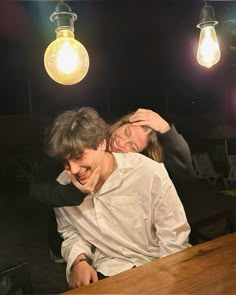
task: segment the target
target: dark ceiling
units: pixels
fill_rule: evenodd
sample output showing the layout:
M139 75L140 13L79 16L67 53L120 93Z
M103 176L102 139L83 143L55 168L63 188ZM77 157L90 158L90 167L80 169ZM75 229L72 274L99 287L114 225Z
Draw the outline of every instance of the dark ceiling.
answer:
M45 71L43 64L43 56L46 48L55 38L53 26L49 19L50 15L59 1L13 1L1 0L0 20L0 33L2 61L1 80L2 92L7 93L2 97L1 114L30 112L45 114L54 113L76 105L90 105L96 107L99 111L115 115L119 115L139 107L151 108L163 113L174 113L185 114L201 112L222 112L236 110L236 102L232 97L235 90L235 72L236 56L232 47L234 43L234 36L232 32L236 15L236 1L206 1L214 7L216 18L219 22L216 28L220 43L222 55L220 62L210 69L202 68L195 59L199 34L197 26L200 10L205 1L191 0L128 0L123 1L113 0L97 0L65 1L79 17L75 24L75 37L87 48L90 58L90 67L87 76L78 84L71 86L64 86L52 81Z

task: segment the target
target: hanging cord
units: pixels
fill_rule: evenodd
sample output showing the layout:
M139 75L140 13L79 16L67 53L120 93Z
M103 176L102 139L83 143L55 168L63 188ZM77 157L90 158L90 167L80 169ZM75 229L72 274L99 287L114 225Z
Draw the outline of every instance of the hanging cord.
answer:
M208 1L204 0L204 5L207 6L207 2Z

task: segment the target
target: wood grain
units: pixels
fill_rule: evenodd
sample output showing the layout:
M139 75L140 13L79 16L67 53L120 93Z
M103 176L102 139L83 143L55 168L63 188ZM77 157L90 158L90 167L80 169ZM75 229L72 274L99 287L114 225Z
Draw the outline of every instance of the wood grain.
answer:
M114 276L80 288L68 291L62 294L155 294L162 295L177 294L201 294L208 295L231 294L236 294L236 232L206 243L200 244L179 252L151 262L139 267L126 271Z

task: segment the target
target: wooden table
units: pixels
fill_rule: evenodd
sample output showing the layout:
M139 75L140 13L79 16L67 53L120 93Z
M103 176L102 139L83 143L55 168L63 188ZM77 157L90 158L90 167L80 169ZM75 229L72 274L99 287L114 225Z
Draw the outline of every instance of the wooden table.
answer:
M68 291L62 294L153 294L157 295L164 294L176 294L187 295L191 294L206 295L231 295L236 294L236 232L217 239L201 244L192 247L182 251L151 262L139 267L126 271L114 276L80 288Z

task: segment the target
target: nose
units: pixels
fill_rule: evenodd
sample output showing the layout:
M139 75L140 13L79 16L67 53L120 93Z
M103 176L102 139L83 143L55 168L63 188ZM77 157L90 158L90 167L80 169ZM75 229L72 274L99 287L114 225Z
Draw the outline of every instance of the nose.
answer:
M69 170L70 170L72 174L77 174L79 172L80 168L80 166L76 162L72 160L68 160L68 162Z
M126 139L119 139L118 143L119 149L123 152L128 152L129 150L129 141Z

